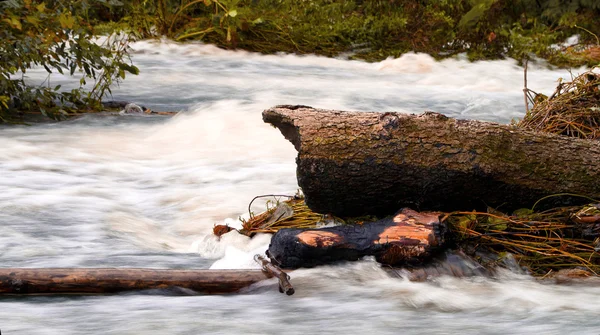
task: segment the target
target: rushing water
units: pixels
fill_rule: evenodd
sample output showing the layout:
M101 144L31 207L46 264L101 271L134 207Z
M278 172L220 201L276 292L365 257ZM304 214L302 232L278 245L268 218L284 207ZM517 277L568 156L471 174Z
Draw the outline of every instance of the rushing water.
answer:
M256 268L251 256L265 251L270 236L264 235L250 239L231 232L219 241L211 235L213 225L225 222L235 226L254 195L275 193L292 194L296 192L294 149L276 129L262 123L260 111L277 104L304 104L316 107L355 110L419 112L431 109L454 117L506 122L523 114L522 69L512 60L471 63L456 59L437 62L425 54L412 54L374 64L309 56L276 55L271 56L225 51L203 45L179 45L162 42L137 42L133 59L142 71L114 90L114 99L134 101L157 110L182 111L176 117L86 116L67 122L0 128L0 266L5 267L138 267L171 268ZM461 279L441 277L422 284L391 277L371 259L359 262L294 271L292 281L297 293L290 297L278 294L274 281L261 282L240 295L214 296L165 295L148 292L89 297L0 297L0 330L5 334L311 334L320 333L369 334L417 334L600 333L598 287L545 285L525 276L506 273L495 279ZM529 68L529 87L539 92L550 93L559 77L569 77L566 71L549 70L540 65ZM33 82L45 79L42 69L29 74ZM54 76L51 83L68 85L74 81Z

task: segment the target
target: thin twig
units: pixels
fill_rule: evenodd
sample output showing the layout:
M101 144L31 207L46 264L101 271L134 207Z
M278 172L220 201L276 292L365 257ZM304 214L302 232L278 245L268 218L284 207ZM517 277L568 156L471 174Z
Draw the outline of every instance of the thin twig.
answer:
M524 69L524 86L523 90L524 94L524 99L526 111L526 114L529 114L529 106L528 97L527 78L528 60L529 59L525 58Z
M262 195L254 197L251 201L248 206L248 211L251 219L253 216L251 210L251 206L254 201L259 198L270 197L284 197L293 198L296 196L284 195L273 194L270 194L266 195Z

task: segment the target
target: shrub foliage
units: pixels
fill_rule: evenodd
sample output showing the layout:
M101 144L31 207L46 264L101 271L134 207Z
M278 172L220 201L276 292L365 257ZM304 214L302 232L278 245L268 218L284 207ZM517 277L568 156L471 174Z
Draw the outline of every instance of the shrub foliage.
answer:
M471 60L511 57L522 60L537 56L561 66L584 65L594 66L600 63L600 2L595 0L358 0L30 0L0 1L0 121L20 111L37 112L56 118L84 109L96 110L113 83L125 78L126 73L138 73L129 60L127 43L132 36L145 38L166 36L177 41L198 40L232 49L238 48L265 53L283 52L310 53L331 56L345 55L370 61L399 56L408 51L425 52L439 58L466 53ZM27 73L33 67L43 67L47 72L80 76L80 87L65 91L47 81L41 86L29 86L25 80ZM579 45L560 47L566 38L576 34L580 36ZM94 37L99 33L105 35L101 39Z
M4 121L22 112L39 112L50 117L58 118L83 109L98 109L102 97L110 91L110 85L124 78L127 72L137 74L138 69L129 62L127 43L129 36L122 34L114 34L98 39L94 38L94 29L88 18L93 15L93 5L105 5L101 0L58 1L8 0L0 3L0 52L1 56L0 71L0 121ZM43 67L49 74L56 73L80 76L80 87L69 90L61 90L61 86L52 86L49 78L40 85L29 85L26 80L28 71L34 67Z
M279 52L314 53L332 56L350 52L353 57L370 60L378 60L410 51L425 52L438 57L445 57L459 53L467 53L471 59L492 59L502 57L526 58L535 55L560 65L566 65L574 60L553 45L560 44L571 35L580 34L582 44L597 43L597 37L600 33L600 3L596 0L577 0L573 1L553 0L544 1L534 0L260 0L131 0L123 2L121 9L112 12L111 21L124 23L145 36L166 36L177 40L198 39L227 48L238 48L267 53ZM596 65L600 60L580 58L579 64Z

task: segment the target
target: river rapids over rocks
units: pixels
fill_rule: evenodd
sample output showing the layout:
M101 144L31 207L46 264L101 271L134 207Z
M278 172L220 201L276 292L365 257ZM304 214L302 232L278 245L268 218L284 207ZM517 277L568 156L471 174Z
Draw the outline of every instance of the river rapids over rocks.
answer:
M514 60L475 62L459 59L437 61L425 54L410 54L376 63L308 56L266 55L221 50L209 45L143 41L133 44L135 62L142 74L130 77L113 90L113 99L130 101L161 111L180 111L176 116L87 115L64 122L0 127L0 266L5 267L131 267L188 269L199 268L232 269L258 268L251 257L266 250L271 236L261 235L251 239L233 232L218 239L211 234L214 224L240 225L239 217L247 217L247 205L254 196L264 194L294 194L298 188L295 177L295 149L278 131L262 122L261 111L277 104L300 104L330 109L419 113L430 109L454 117L506 122L523 115L523 71ZM291 278L297 293L290 297L278 294L275 280L266 280L237 295L215 296L191 295L187 292L137 292L110 296L0 297L0 329L3 334L310 334L322 333L370 334L600 334L600 287L544 285L525 275L504 272L495 278L435 278L419 284L396 278L371 259L355 262L294 271ZM570 78L568 71L547 69L543 64L529 65L528 87L538 92L551 93L559 77ZM79 80L52 75L51 84L68 88ZM31 82L43 82L47 76L42 68L27 74ZM251 210L261 213L265 203L257 201Z

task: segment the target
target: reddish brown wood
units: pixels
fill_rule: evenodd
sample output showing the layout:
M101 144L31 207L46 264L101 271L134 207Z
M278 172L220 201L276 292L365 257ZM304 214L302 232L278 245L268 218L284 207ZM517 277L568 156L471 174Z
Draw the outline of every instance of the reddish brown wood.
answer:
M270 277L260 270L179 270L157 269L105 268L72 269L66 268L5 268L0 270L0 294L100 294L134 290L161 289L178 287L192 290L199 293L212 294L229 293L236 292L253 284Z
M378 261L389 265L420 264L443 246L445 228L439 220L439 213L419 213L409 209L405 209L394 216L379 221L357 225L345 225L320 229L282 229L273 236L267 253L273 263L285 268L309 267L341 260L355 260L368 255L375 256Z

